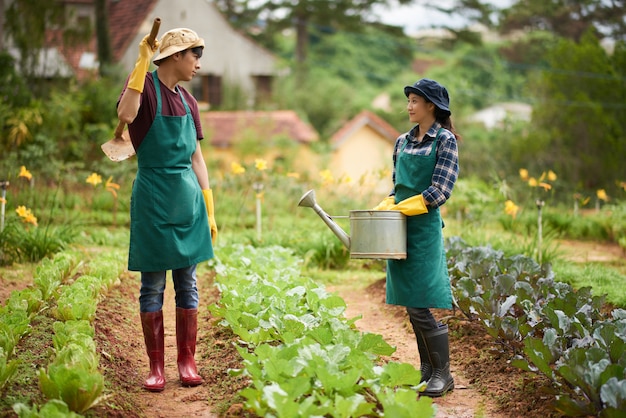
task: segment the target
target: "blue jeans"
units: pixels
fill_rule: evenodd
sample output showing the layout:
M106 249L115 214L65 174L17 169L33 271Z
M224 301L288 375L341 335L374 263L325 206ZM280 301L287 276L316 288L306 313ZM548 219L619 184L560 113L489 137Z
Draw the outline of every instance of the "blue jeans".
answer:
M164 292L166 285L166 271L160 271L156 272L141 272L141 285L139 301L140 305L140 312L156 312L162 310L164 296ZM172 277L174 286L176 307L186 309L197 309L199 301L197 287L196 264L186 268L172 270Z

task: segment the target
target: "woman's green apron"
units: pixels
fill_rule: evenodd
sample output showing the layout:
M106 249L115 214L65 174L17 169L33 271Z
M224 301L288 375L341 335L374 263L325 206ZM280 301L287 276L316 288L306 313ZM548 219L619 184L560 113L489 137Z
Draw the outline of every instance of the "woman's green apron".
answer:
M156 70L153 75L157 101L157 108L154 120L146 136L137 150L138 171L133 186L131 201L131 227L128 269L132 271L152 272L177 269L187 267L213 257L213 251L207 213L202 194L197 178L192 168L191 159L197 145L197 136L193 117L180 89L178 92L187 113L183 116L163 116L160 84Z
M442 234L442 221L439 208L430 208L427 214L407 217L407 258L403 260L388 260L387 265L386 290L386 303L417 308L452 308L452 299ZM397 156L396 167L395 203L423 192L431 185L432 177L436 162L436 149L439 131L428 155L414 155L403 152L406 143Z

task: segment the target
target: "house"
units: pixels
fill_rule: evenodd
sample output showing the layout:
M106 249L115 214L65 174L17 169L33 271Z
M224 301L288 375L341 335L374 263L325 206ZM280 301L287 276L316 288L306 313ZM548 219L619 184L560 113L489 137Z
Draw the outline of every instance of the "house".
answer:
M187 86L202 105L217 106L223 103L225 90L232 86L245 95L245 104L252 106L270 97L272 89L272 82L277 73L275 56L230 26L212 0L108 0L107 9L111 46L114 62L120 65L123 72L130 72L134 66L138 52L138 46L143 37L150 32L154 18L161 18L159 37L168 30L180 27L187 27L196 31L206 42L199 73ZM99 68L95 35L78 45L67 47L62 44L62 29L48 31L45 50L48 61L48 72L44 76L50 76L50 69L71 67L78 78L92 74ZM65 5L67 16L71 16L71 25L96 27L95 0L61 0ZM51 58L64 61L59 63L50 63ZM56 56L50 49L56 49L61 53ZM7 44L11 51L10 39Z
M396 140L400 133L388 123L371 111L364 110L348 122L331 137L332 153L329 165L329 169L335 178L343 181L352 188L356 188L362 195L373 194L384 197L392 188L391 174L393 166L392 160L393 148Z
M278 111L215 111L201 112L201 119L205 140L209 144L208 151L211 160L218 160L224 171L228 171L231 163L236 162L243 164L253 163L256 158L263 158L275 167L279 165L286 171L293 171L301 173L315 173L318 168L318 158L316 153L311 149L311 145L319 139L318 133L307 123L301 119L295 111L287 110Z
M481 110L468 117L469 122L481 123L486 129L490 130L503 125L508 121L515 121L530 122L532 114L532 106L528 104L519 102L505 102L501 103L497 103Z

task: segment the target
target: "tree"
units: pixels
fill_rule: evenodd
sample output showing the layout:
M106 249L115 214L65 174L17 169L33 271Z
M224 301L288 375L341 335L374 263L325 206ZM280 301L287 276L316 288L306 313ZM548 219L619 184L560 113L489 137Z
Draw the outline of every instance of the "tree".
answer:
M575 1L553 0L516 0L509 7L501 8L496 7L491 0L456 0L452 8L437 7L447 13L460 15L471 21L482 23L489 27L498 28L505 34L517 30L544 30L569 39L578 40L589 30L594 30L600 36L622 39L626 36L626 0L579 0Z
M110 36L109 33L109 18L107 5L108 1L106 0L96 0L95 8L96 20L96 29L97 45L99 64L99 71L101 76L105 75L106 69L113 61Z
M612 187L616 181L626 179L626 170L623 161L626 150L626 105L624 101L626 94L626 45L622 42L618 43L612 55L607 53L592 33L586 33L579 42L563 39L549 51L546 60L550 66L539 72L537 81L530 84L537 101L534 107L532 132L520 147L520 153L529 158L540 161L571 182L591 189Z
M74 16L71 9L66 9L65 2L45 0L12 0L7 7L5 21L6 36L10 38L19 52L18 67L23 76L31 81L31 87L36 87L32 81L47 71L43 68L47 63L41 60L41 53L46 47L55 46L71 46L87 42L91 39L92 31L89 23L84 21L73 22Z
M583 0L573 1L551 0L519 0L509 8L501 10L499 21L502 32L509 32L521 29L537 29L550 31L560 36L578 41L583 35L591 30L604 36L623 38L626 34L626 22L624 21L626 1L622 0L614 0L609 2L602 0Z
M366 21L374 5L381 4L389 4L392 0L303 0L299 1L285 0L263 0L259 1L243 0L216 0L217 6L227 17L233 25L249 30L253 27L257 29L261 28L266 34L278 33L287 28L295 28L296 38L295 59L298 66L303 66L307 58L310 31L313 26L332 32L340 30L360 31ZM399 4L408 4L412 0L394 0Z

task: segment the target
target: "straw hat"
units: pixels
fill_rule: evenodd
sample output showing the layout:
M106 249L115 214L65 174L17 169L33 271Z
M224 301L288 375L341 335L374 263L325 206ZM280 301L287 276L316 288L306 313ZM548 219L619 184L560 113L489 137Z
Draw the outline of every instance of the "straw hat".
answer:
M197 47L204 47L204 40L197 35L197 33L190 29L184 28L177 28L169 31L164 34L159 42L160 46L159 54L153 61L157 67L162 60L178 52Z

